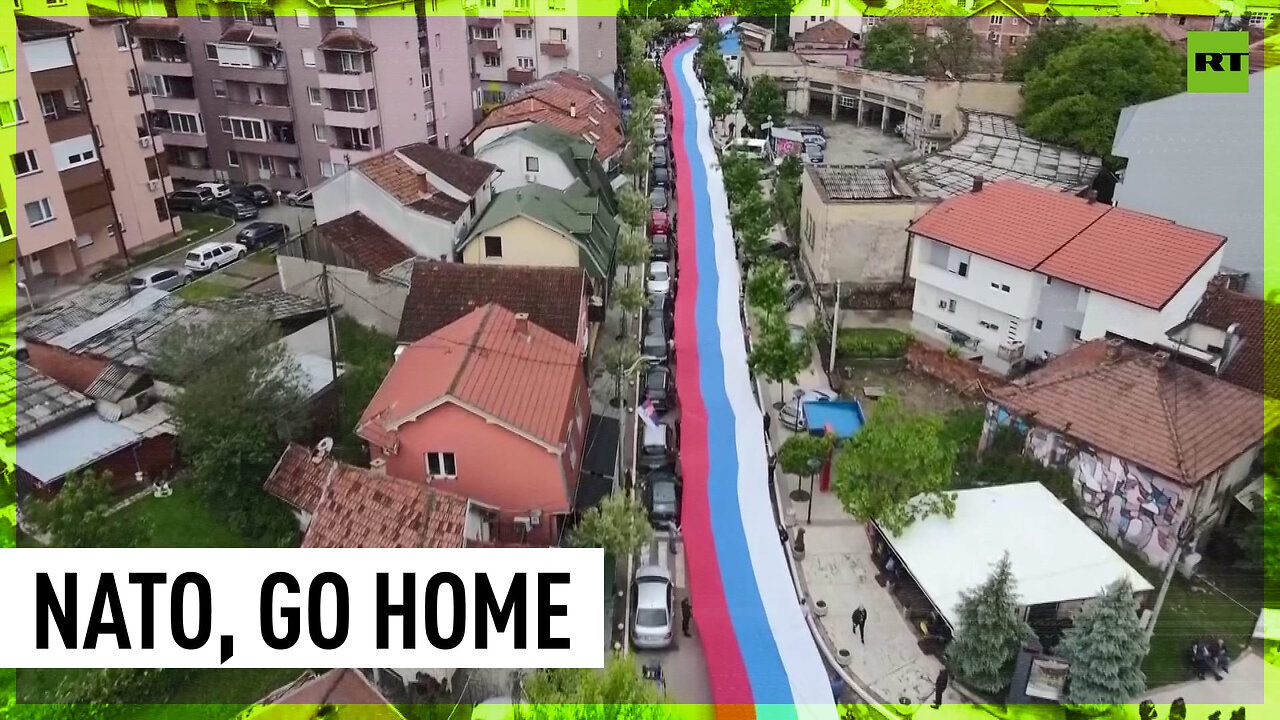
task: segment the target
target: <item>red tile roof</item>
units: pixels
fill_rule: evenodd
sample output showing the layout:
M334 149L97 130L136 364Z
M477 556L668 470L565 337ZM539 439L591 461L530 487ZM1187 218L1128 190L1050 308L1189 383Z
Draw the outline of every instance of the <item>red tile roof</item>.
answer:
M854 41L855 37L854 33L834 19L830 19L816 25L796 35L794 41L797 45L810 43L815 44L848 46Z
M527 122L544 124L564 131L587 140L595 145L600 158L609 158L622 149L625 143L619 111L613 101L594 89L589 81L578 78L571 74L557 73L527 87L525 93L497 107L467 134L463 143L470 144L484 132L492 128Z
M1181 226L1170 221L1062 193L1014 182L999 182L986 185L982 190L948 198L912 224L908 230L937 241L1014 266L1052 276L1150 308L1161 309L1226 242L1222 236Z
M566 416L576 400L582 369L578 346L529 321L523 333L513 311L491 303L479 308L426 337L407 346L364 411L357 433L370 442L383 445L394 438L397 428L439 403L451 402L469 410L490 416L509 429L553 448L561 448L566 440Z
M352 166L406 207L452 222L457 220L468 207L468 203L450 195L443 189L435 186L418 168L425 170L462 192L474 196L497 168L489 163L421 144L413 144L362 161Z
M291 690L270 701L271 705L326 705L333 706L358 705L363 706L359 711L362 717L372 720L387 720L404 717L390 707L390 702L356 669L333 669L320 676L301 682L296 682ZM335 716L339 718L350 716L339 711ZM302 714L295 710L291 714L296 718ZM268 712L263 714L274 717L274 713ZM384 708L372 707L377 705L388 706Z
M265 483L265 491L294 507L312 514L302 547L390 548L463 547L468 502L465 498L435 490L424 481L407 480L339 462L330 455L316 457L311 449L291 443Z
M414 252L362 213L357 211L318 226L317 230L325 240L351 259L361 269L376 274L415 257Z
M409 294L404 306L398 338L400 343L411 343L427 336L486 304L495 303L514 311L528 314L531 322L571 342L578 342L583 331L582 299L588 288L586 271L580 268L529 267L493 265L472 265L419 260L414 266Z
M1102 339L1079 346L1053 360L1047 366L1010 385L992 391L993 400L1036 424L1070 436L1082 443L1128 459L1183 484L1193 486L1261 441L1264 427L1263 397L1168 360L1162 366L1153 355L1125 345L1121 340L1110 346ZM1108 357L1109 348L1119 352L1115 357Z
M1235 323L1241 342L1219 377L1235 385L1276 398L1280 397L1280 304L1275 303L1224 288L1211 285L1193 314L1192 320L1224 331Z

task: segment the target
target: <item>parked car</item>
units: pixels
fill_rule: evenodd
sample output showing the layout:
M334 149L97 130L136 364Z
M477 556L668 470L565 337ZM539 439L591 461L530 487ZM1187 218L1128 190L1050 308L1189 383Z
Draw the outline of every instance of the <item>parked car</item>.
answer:
M651 248L651 260L658 261L673 261L673 256L674 244L666 233L659 233L654 235L650 238Z
M214 211L218 214L238 220L254 219L259 216L259 211L256 205L246 199L230 196L215 201Z
M226 183L210 182L197 184L196 188L204 188L211 192L215 199L220 199L231 195L231 189Z
M646 286L649 293L665 295L670 294L673 283L673 279L670 273L670 265L666 262L660 261L651 263L649 269Z
M664 365L668 363L670 358L671 344L668 333L662 325L651 325L646 331L642 340L641 355L653 364Z
M807 135L816 135L825 138L826 136L825 129L819 124L808 122L786 122L784 126L787 130L800 133L802 136Z
M247 247L238 243L220 243L213 242L203 244L195 248L188 253L184 264L185 268L195 273L207 273L226 266L247 255Z
M825 160L824 151L821 146L806 143L804 153L804 160L812 164L822 164Z
M652 167L659 168L664 168L669 166L669 159L666 147L661 145L656 145L652 150L651 163Z
M785 303L788 310L793 309L806 292L806 287L802 282L793 279L788 282L785 289Z
M807 430L807 424L805 420L803 408L806 402L829 402L835 398L831 393L821 390L807 390L798 401L791 399L778 411L779 420L785 429L798 432Z
M176 190L168 196L167 202L171 211L186 212L203 212L212 208L215 200L210 190L202 188L192 188L190 189Z
M651 186L668 188L671 183L672 175L669 168L653 168L651 172Z
M164 268L158 268L139 271L131 276L128 283L131 290L135 292L151 288L166 291L171 291L185 285L188 280L186 275L176 270Z
M673 467L677 447L674 429L665 423L652 427L645 423L642 438L642 442L637 464L644 472Z
M656 122L653 132L653 141L656 145L665 146L670 139L665 123L657 124Z
M642 566L636 570L632 591L633 605L632 612L633 618L632 643L636 648L654 650L668 648L673 642L675 617L674 588L669 572L664 568L656 566Z
M268 188L261 184L248 184L246 185L240 185L233 188L232 194L238 197L245 199L259 207L265 207L273 205L276 201L275 194Z
M773 256L785 260L792 259L798 255L797 247L782 239L770 241L768 248L768 253Z
M802 140L806 146L809 145L814 145L825 150L827 142L824 136L817 134L803 134Z
M669 233L673 223L672 219L666 211L652 211L650 219L649 229L650 235L665 234Z
M679 496L679 483L674 473L666 469L652 471L645 475L646 504L648 509L650 522L656 527L663 528L672 523L679 524L680 503Z
M236 240L250 249L255 250L269 245L281 243L288 238L288 226L281 223L260 221L248 224L237 233Z
M648 400L658 412L665 412L671 408L674 394L674 385L670 369L659 366L649 368L646 373L644 389L644 398Z
M666 210L668 203L668 194L665 186L659 185L652 188L650 195L650 206L651 210Z
M313 207L314 202L311 188L297 191L291 192L285 196L285 203L290 206Z

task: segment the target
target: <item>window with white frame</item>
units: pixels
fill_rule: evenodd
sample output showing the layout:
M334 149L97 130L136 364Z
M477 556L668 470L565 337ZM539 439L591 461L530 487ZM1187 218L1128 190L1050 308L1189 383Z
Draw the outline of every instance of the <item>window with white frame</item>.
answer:
M196 115L187 113L169 112L170 128L172 132L183 134L204 134L202 125Z
M316 65L315 49L303 48L301 51L301 55L304 66L309 67L315 67Z
M219 55L218 46L214 43L205 43L206 59L212 61L218 61Z
M0 72L8 72L14 69L8 46L4 45L0 45Z
M426 454L428 476L432 478L457 478L457 470L455 454L451 452L430 452Z
M261 119L220 116L220 124L223 131L238 139L260 142L264 142L268 139L265 129L265 124Z
M340 53L340 64L341 68L344 73L352 74L364 72L365 68L365 64L361 55L356 53L345 53Z
M534 59L531 57L517 57L517 65L519 69L529 71L534 70Z
M425 71L421 73L421 81L423 89L431 89L431 79L429 71Z
M311 19L308 10L304 9L297 9L295 13L298 27L303 28L309 28L311 25Z
M497 8L497 0L481 0L481 6L487 8Z
M485 67L491 68L502 67L501 55L490 53L483 53L483 63Z
M1248 16L1248 25L1251 27L1265 27L1269 22L1273 15L1269 13L1250 13Z
M348 9L337 9L335 12L335 22L338 27L349 28L354 28L357 26L356 11Z
M999 25L1003 24L1004 17L1000 15L992 15L988 17L990 25Z
M564 28L554 28L550 28L550 38L554 41L563 42L567 40L567 30Z
M325 160L320 160L319 163L321 176L327 178L334 177L335 171L333 163Z
M258 158L259 169L270 174L274 172L274 168L273 157L266 155L259 155Z
M240 167L240 157L238 152L234 150L228 150L228 165L231 167Z
M23 112L20 101L17 99L0 102L0 126L13 126L26 121Z
M517 39L528 40L532 40L534 35L532 27L527 25L523 25L515 27L515 36Z
M225 81L215 79L211 81L214 96L218 98L227 98L227 87Z
M526 172L534 173L539 172L539 158L536 156L526 156L525 158Z
M495 29L490 27L477 27L472 27L472 38L480 40L495 40L497 37L497 33Z
M36 201L25 203L24 208L29 225L33 227L50 221L54 219L50 201L47 197Z
M319 106L323 104L323 98L320 88L308 87L308 93L309 103L314 106Z
M315 140L322 143L326 142L326 137L325 126L317 124L313 126L313 132Z
M123 51L138 47L137 41L130 36L127 29L123 23L118 23L113 26L113 34L118 51Z
M97 148L94 136L92 133L51 144L51 151L57 170L62 171L88 164L97 161Z
M31 149L12 154L12 160L15 176L19 177L32 174L39 172L40 169L35 150Z
M255 63L254 49L247 46L220 44L215 46L217 55L216 59L220 67L236 67L247 68L258 67L261 63Z

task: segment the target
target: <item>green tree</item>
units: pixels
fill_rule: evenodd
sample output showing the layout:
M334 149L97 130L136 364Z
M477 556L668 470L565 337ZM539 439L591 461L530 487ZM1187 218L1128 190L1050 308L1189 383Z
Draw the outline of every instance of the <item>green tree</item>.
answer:
M1085 603L1064 635L1061 646L1062 655L1070 665L1070 680L1067 691L1067 700L1073 704L1120 704L1130 702L1146 690L1146 677L1141 667L1149 649L1149 643L1139 619L1140 606L1133 596L1133 589L1128 579L1124 578L1111 585L1101 596Z
M731 223L734 229L742 237L764 237L772 226L772 209L760 194L746 196L744 200L731 210ZM759 257L748 252L748 256L753 263Z
M218 315L211 322L184 324L171 329L161 338L155 364L159 376L180 388L173 405L181 451L188 464L187 474L212 509L222 513L230 525L246 536L273 543L292 543L297 533L296 522L283 505L263 496L262 481L276 464L287 442L298 435L306 424L307 394L299 365L282 341L274 324L263 314Z
M645 228L649 213L649 200L635 189L625 189L618 196L621 219L625 224L634 228Z
M653 64L644 60L633 63L628 69L627 82L633 93L653 97L657 95L657 91L660 89L662 80L659 72Z
M607 555L620 558L628 557L638 552L653 537L653 529L643 504L620 492L615 492L585 513L570 534L571 543L576 547L604 549Z
M703 24L699 34L699 40L701 48L708 48L719 55L721 43L724 41L724 36L721 30L718 22L711 21Z
M613 343L606 348L602 354L602 367L607 374L614 379L615 391L614 403L621 409L624 398L623 393L623 386L631 381L632 377L642 363L639 348L631 341Z
M744 201L748 196L755 195L760 196L761 169L759 160L744 153L734 152L726 152L722 158L721 163L722 174L727 197L732 205L736 205Z
M1040 140L1070 146L1091 154L1109 157L1120 112L1124 107L1154 100L1185 91L1185 58L1165 41L1144 27L1123 27L1090 32L1082 42L1068 47L1050 58L1041 70L1029 75L1023 87L1024 105L1021 121L1029 135Z
M1022 81L1034 72L1041 70L1051 58L1068 48L1083 42L1093 30L1091 27L1069 19L1067 22L1061 22L1040 26L1019 52L1004 61L1003 75L1005 80Z
M768 76L759 76L751 83L743 103L743 113L747 122L751 127L759 129L764 123L771 122L775 124L782 122L786 113L786 102L781 90L775 80Z
M88 471L67 476L58 495L49 500L31 499L23 508L36 525L52 535L54 545L69 548L126 548L144 545L150 537L150 527L137 521L126 520L120 513L109 514L109 510L119 501L112 494L109 477Z
M799 182L803 173L803 164L799 156L795 154L791 154L784 157L778 168L778 177L780 181L795 182Z
M633 143L624 151L621 162L622 173L631 178L631 188L638 190L642 187L651 166L651 158L649 154L647 145Z
M778 468L784 473L798 476L807 475L811 472L811 461L825 462L834 443L833 437L826 435L815 435L808 433L795 433L788 437L778 449L777 458Z
M622 234L617 249L617 264L626 268L626 283L631 284L631 271L633 266L639 266L647 263L651 255L651 243L644 229L637 227L627 227Z
M623 313L623 323L624 331L630 324L631 319L646 307L646 298L644 289L641 283L628 279L626 283L615 286L612 290L610 301L619 307Z
M789 273L783 262L773 258L768 258L752 266L746 286L746 296L749 304L755 309L765 313L776 313L784 310L785 300L785 288Z
M1263 491L1254 500L1254 511L1249 519L1237 533L1235 538L1243 550L1247 564L1261 568L1267 588L1280 588L1280 480L1266 468L1264 475ZM1280 453L1280 448L1276 448L1276 439L1274 435L1267 442L1263 452L1268 461L1274 462L1275 453Z
M714 122L718 124L733 111L736 100L736 94L732 87L723 83L716 83L711 89L708 100L709 110Z
M978 69L982 51L977 37L972 31L966 17L952 16L944 19L941 24L941 31L935 37L925 40L921 45L927 69L932 72L959 80L964 78Z
M942 422L935 417L908 413L894 396L879 400L868 423L852 438L844 443L834 460L834 489L846 512L861 522L873 520L890 533L900 533L915 521L939 511L949 518L954 512L954 497L948 492L955 450L942 439Z
M811 356L807 347L802 348L791 340L789 328L781 312L757 312L757 332L754 336L751 351L747 357L751 373L781 385L781 397L786 397L786 383L798 383L798 374L811 363Z
M891 19L872 27L866 35L865 46L862 56L862 64L865 69L904 74L909 74L914 71L917 55L917 40L909 23L901 19Z
M959 678L976 689L991 693L998 692L1008 684L1012 665L1022 644L1034 634L1022 618L1015 581L1007 551L988 579L980 585L962 594L958 610L959 620L954 639L947 651L952 668Z
M655 685L641 675L639 664L631 655L615 654L607 659L604 669L541 669L532 673L523 683L524 697L530 704L527 709L532 720L661 720L669 716Z

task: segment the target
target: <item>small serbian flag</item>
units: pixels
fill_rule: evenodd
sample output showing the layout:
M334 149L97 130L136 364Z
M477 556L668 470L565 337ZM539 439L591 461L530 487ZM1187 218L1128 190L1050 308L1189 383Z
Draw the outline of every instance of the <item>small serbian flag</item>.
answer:
M636 411L638 416L643 420L646 425L650 428L656 429L659 425L658 420L659 416L651 400L646 399L645 402L638 406Z

